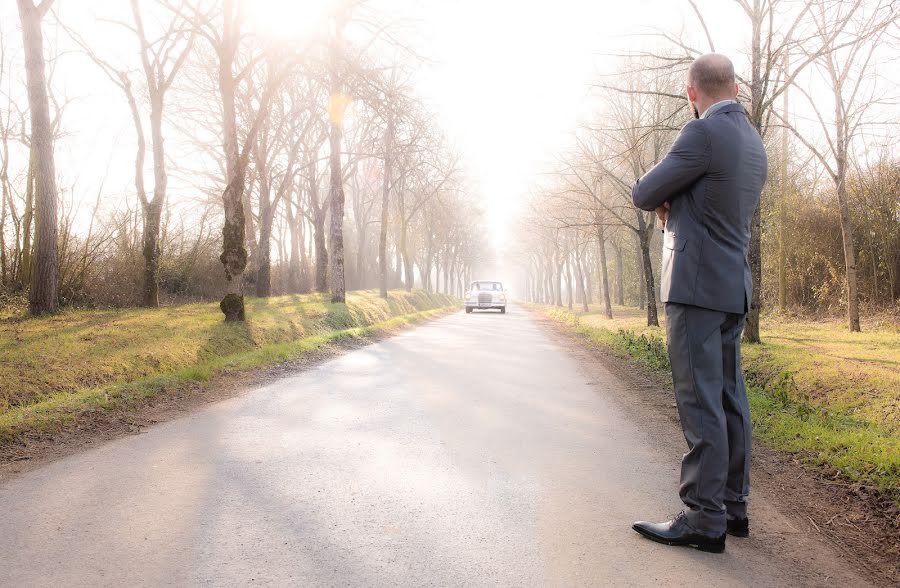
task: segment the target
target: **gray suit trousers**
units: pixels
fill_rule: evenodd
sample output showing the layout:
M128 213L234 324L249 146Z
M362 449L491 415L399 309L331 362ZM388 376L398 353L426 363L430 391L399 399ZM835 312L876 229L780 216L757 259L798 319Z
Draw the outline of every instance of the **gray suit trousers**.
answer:
M747 516L751 443L751 423L740 358L740 340L746 314L736 314L676 303L666 303L668 349L679 415L688 448L682 459L680 497L688 508L686 514L691 524L699 530L718 534L725 532L726 518L742 518Z

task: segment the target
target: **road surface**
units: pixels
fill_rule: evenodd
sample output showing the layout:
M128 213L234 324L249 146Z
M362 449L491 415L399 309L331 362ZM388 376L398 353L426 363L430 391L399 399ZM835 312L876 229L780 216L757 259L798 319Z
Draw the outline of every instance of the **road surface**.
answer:
M661 519L678 511L677 472L684 441L633 416L621 400L628 397L627 385L601 366L589 365L520 308L507 314L454 314L181 418L30 471L0 486L0 586L195 585L412 586L433 585L693 585L698 586L863 584L827 547L812 545L767 503L753 503L754 538L729 540L724 556L654 544L629 529L635 518Z

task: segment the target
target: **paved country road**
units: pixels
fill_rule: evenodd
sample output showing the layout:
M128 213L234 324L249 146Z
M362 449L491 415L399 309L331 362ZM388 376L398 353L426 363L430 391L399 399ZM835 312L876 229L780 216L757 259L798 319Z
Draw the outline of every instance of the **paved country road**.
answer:
M590 365L518 307L507 314L454 314L149 430L55 462L0 484L0 586L193 585L602 585L776 586L865 584L828 547L811 542L763 499L752 504L753 539L729 539L724 556L658 545L640 537L629 528L636 518L662 518L679 510L676 464L684 443L670 432L663 435L628 409L628 385L601 366Z

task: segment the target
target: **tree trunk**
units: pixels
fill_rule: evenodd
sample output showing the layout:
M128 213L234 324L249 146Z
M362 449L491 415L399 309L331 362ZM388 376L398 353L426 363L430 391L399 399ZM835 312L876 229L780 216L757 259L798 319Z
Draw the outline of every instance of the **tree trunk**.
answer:
M404 220L401 224L400 244L399 248L401 255L403 264L404 286L406 291L411 291L414 283L413 262L407 250L408 246L407 242L408 236L408 231L407 224Z
M341 155L342 120L332 120L329 140L330 146L330 198L331 228L330 235L331 245L330 266L331 302L344 303L346 297L345 286L343 229L345 196L343 186L343 177ZM332 91L337 93L339 86L335 85Z
M22 244L21 257L18 267L18 274L17 281L21 288L31 284L32 249L33 245L32 241L34 220L35 182L35 155L33 145L29 152L29 163L27 171L25 202L22 219Z
M251 245L252 252L250 258L252 263L255 267L256 278L255 291L257 297L264 298L271 296L271 245L272 225L274 221L272 198L272 187L269 174L266 146L267 139L261 138L254 141L256 175L258 180L259 202L259 238L255 246ZM249 204L245 202L249 212ZM268 134L264 132L263 137Z
M309 266L309 260L308 253L310 249L307 246L305 235L305 224L300 213L298 211L298 221L300 249L300 293L308 293L311 289ZM314 245L310 242L310 246Z
M380 296L386 299L388 287L387 256L387 238L389 218L390 192L392 177L392 155L394 124L393 116L389 113L385 132L384 147L385 152L384 159L381 212L381 219L379 241L379 280Z
M154 198L144 209L143 244L142 252L144 259L143 292L142 301L143 307L154 308L159 307L159 281L158 277L159 273L160 248L159 241L162 208L161 202Z
M235 0L225 0L223 38L218 50L219 57L218 82L223 108L223 144L226 168L227 184L223 193L224 222L222 231L223 237L223 250L220 258L226 274L226 293L219 306L228 322L245 320L245 311L243 289L243 275L247 262L247 251L245 245L245 211L243 201L245 185L246 164L239 158L235 104L235 81L232 70L233 62L238 45L239 29Z
M551 260L548 260L545 273L546 279L544 286L545 287L546 301L547 304L556 304L555 291L553 284L555 272L555 266Z
M36 205L35 242L29 307L32 314L37 315L58 310L58 280L59 272L57 211L58 199L56 183L52 133L42 40L41 19L52 2L45 0L37 7L29 0L17 0L22 29L31 130L31 143L35 160L35 201Z
M257 237L257 229L252 212L252 208L251 195L253 191L255 180L252 176L259 174L258 165L249 170L252 175L248 180L248 184L243 191L243 205L245 212L245 225L246 245L248 249L248 263L244 274L248 276L248 281L254 280L258 272L259 258L259 250L260 246Z
M846 183L846 146L843 140L838 140L837 161L838 174L836 178L836 190L840 213L841 228L846 274L847 315L849 330L853 332L861 332L857 275L857 268L853 235L852 223L849 211Z
M294 294L300 292L300 260L299 211L297 215L293 214L292 199L287 197L285 204L286 208L285 212L288 223L289 235L289 246L290 248L288 266L287 293Z
M616 239L613 244L615 255L615 261L616 265L615 272L615 292L616 304L620 306L624 306L624 284L623 261L623 256L621 246Z
M597 233L599 253L601 286L602 292L605 315L609 318L613 318L611 308L611 304L609 288L607 259L605 245L605 229L601 219L597 225Z
M785 244L786 202L789 192L788 169L789 146L788 129L786 125L781 131L780 178L780 196L777 208L777 220L778 306L783 311L787 306L787 257ZM783 91L783 98L782 111L784 119L787 120L788 114L788 101L789 93L786 87ZM785 48L783 58L782 75L787 79L789 63L789 51Z
M588 305L587 294L585 284L585 272L582 266L581 257L576 244L575 278L577 282L578 294L579 294L582 306L582 310L586 313L590 310Z
M590 305L594 303L594 285L590 269L592 261L591 257L592 255L589 248L585 251L585 255L582 259L582 269L584 273L585 295L587 304Z
M743 340L753 343L760 343L760 320L762 285L761 216L761 206L757 206L751 221L751 235L747 259L751 271L752 293L743 334ZM763 136L763 85L762 66L763 62L762 49L762 29L765 10L759 0L754 0L751 17L751 44L750 119L759 134Z
M564 306L563 305L562 298L562 285L563 273L564 267L562 261L557 261L556 265L555 290L555 304L560 307Z
M244 168L238 161L233 176L223 193L223 202L225 213L225 220L223 226L223 251L220 257L226 273L226 294L220 304L220 308L225 316L226 322L245 321L245 309L243 291L243 273L247 263L247 251L245 247L245 237L244 210L241 195L244 182Z
M263 298L271 296L271 238L273 219L271 212L271 206L268 200L268 196L264 197L261 193L260 198L260 213L258 250L256 292L257 296Z
M313 206L313 234L315 246L315 291L324 293L328 291L328 270L329 256L327 248L325 224L326 211L324 207L319 205L318 200L318 184L314 177L315 173L313 173L309 180L311 195L311 200L316 203Z
M365 263L365 255L368 248L366 245L367 236L365 228L357 228L357 249L356 270L357 280L360 289L364 289L368 287L366 264Z
M644 310L646 302L646 268L643 253L643 238L639 233L638 240L638 248L636 252L636 262L639 273L638 286L638 303L639 309Z
M7 213L7 203L8 199L5 189L5 181L3 170L0 170L0 186L4 188L0 196L0 289L4 288L7 284L7 273L8 269L7 260L7 246L5 238Z
M154 169L154 193L152 201L145 207L144 242L143 250L145 262L144 283L144 297L143 302L145 307L159 307L158 289L159 279L159 259L161 254L160 235L161 224L160 220L162 211L165 205L167 185L167 175L165 167L165 157L162 133L162 114L163 104L161 95L151 97L151 138L153 142L152 150Z
M656 298L655 282L649 250L650 239L652 235L652 226L646 227L642 217L639 224L641 228L639 235L640 237L640 246L642 257L642 261L647 304L647 322L648 326L659 326Z

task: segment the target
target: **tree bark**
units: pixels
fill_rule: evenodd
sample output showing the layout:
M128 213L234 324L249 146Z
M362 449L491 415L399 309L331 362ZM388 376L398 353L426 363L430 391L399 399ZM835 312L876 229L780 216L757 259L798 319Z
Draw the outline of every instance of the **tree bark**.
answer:
M245 185L245 165L239 157L235 103L235 80L232 69L239 38L239 27L235 0L224 0L224 24L222 44L217 49L219 55L218 82L223 108L223 144L226 168L227 184L223 194L224 221L222 230L223 238L223 250L220 258L226 274L226 294L219 305L228 322L245 320L245 311L243 291L243 273L247 264L245 212L243 200Z
M636 263L639 274L638 279L638 305L640 310L645 310L646 306L646 268L643 253L643 238L639 233L638 238L638 248L636 252Z
M58 204L52 134L41 25L42 17L52 4L52 0L44 0L37 7L29 0L17 0L22 29L31 129L31 145L34 156L36 217L34 254L29 299L29 311L34 315L57 311L58 307L58 288L59 270L57 208Z
M384 163L382 187L381 218L379 241L379 280L380 296L386 299L388 287L387 256L387 238L389 218L390 196L392 177L392 167L394 123L392 113L388 112L384 142Z
M315 291L324 293L328 291L328 270L329 256L327 248L325 224L326 216L326 207L318 202L319 188L314 168L309 177L310 200L313 211L313 236L315 247Z
M260 190L259 231L256 288L256 295L262 298L269 297L271 293L271 242L273 217L268 185L266 186L264 195L262 185Z
M144 259L144 267L142 301L142 306L154 308L159 306L159 272L160 250L159 239L162 211L162 203L154 198L144 209L143 242L142 252Z
M644 220L643 215L639 213L639 237L644 279L647 307L647 322L648 326L659 326L656 299L655 281L649 249L653 228L652 224L648 226Z
M582 306L582 310L586 313L590 311L588 303L587 292L585 281L585 272L582 264L581 255L577 245L576 246L575 257L576 255L575 269L578 292L579 293Z
M747 342L756 343L760 342L760 324L762 277L761 224L761 206L757 206L751 221L751 237L749 245L747 260L751 270L752 294L742 338ZM760 1L754 0L751 18L751 78L750 82L751 104L750 120L762 137L763 113L763 100L762 59L762 11Z
M620 306L624 306L624 283L623 260L621 245L618 240L614 240L613 244L615 255L615 261L616 265L615 272L615 291L616 304Z
M167 187L167 176L165 166L165 158L162 133L162 95L151 98L151 125L152 151L154 167L154 192L153 199L149 202L145 202L144 210L145 216L143 254L145 262L143 297L143 306L148 307L159 307L159 281L160 239L161 216L164 205Z
M603 224L602 219L598 219L597 228L597 235L599 252L600 268L601 285L605 315L609 318L613 318L611 307L610 293L609 288L608 271L607 258L605 244L605 228Z
M560 307L564 306L563 305L562 298L562 285L563 267L563 263L557 257L556 265L555 288L555 304Z
M842 239L845 261L848 328L852 332L861 332L859 310L859 301L856 258L855 251L852 222L849 211L847 187L846 188L847 144L840 136L837 142L837 150L836 157L837 161L836 190L840 213ZM837 121L842 125L843 121L839 105ZM838 125L839 133L843 132L842 127Z
M330 147L330 197L331 229L330 233L331 245L330 265L331 297L332 302L341 303L345 302L346 294L345 290L343 230L345 195L343 187L343 178L341 156L342 121L332 119L329 141ZM335 87L340 88L336 83Z
M32 257L32 242L34 217L35 185L35 155L33 145L29 151L29 162L27 172L25 203L22 218L22 245L21 256L18 266L18 274L17 281L20 287L24 288L26 284L30 286L31 281Z
M406 291L412 290L414 280L412 259L408 251L408 221L405 215L404 193L402 189L398 192L399 208L401 217L400 222L400 237L398 247L403 268L403 283Z
M288 224L289 234L289 244L290 250L289 254L288 269L287 291L291 294L296 294L300 292L300 249L301 245L300 226L300 216L299 212L295 215L293 211L293 203L291 198L287 198L285 204L286 209L285 213Z

